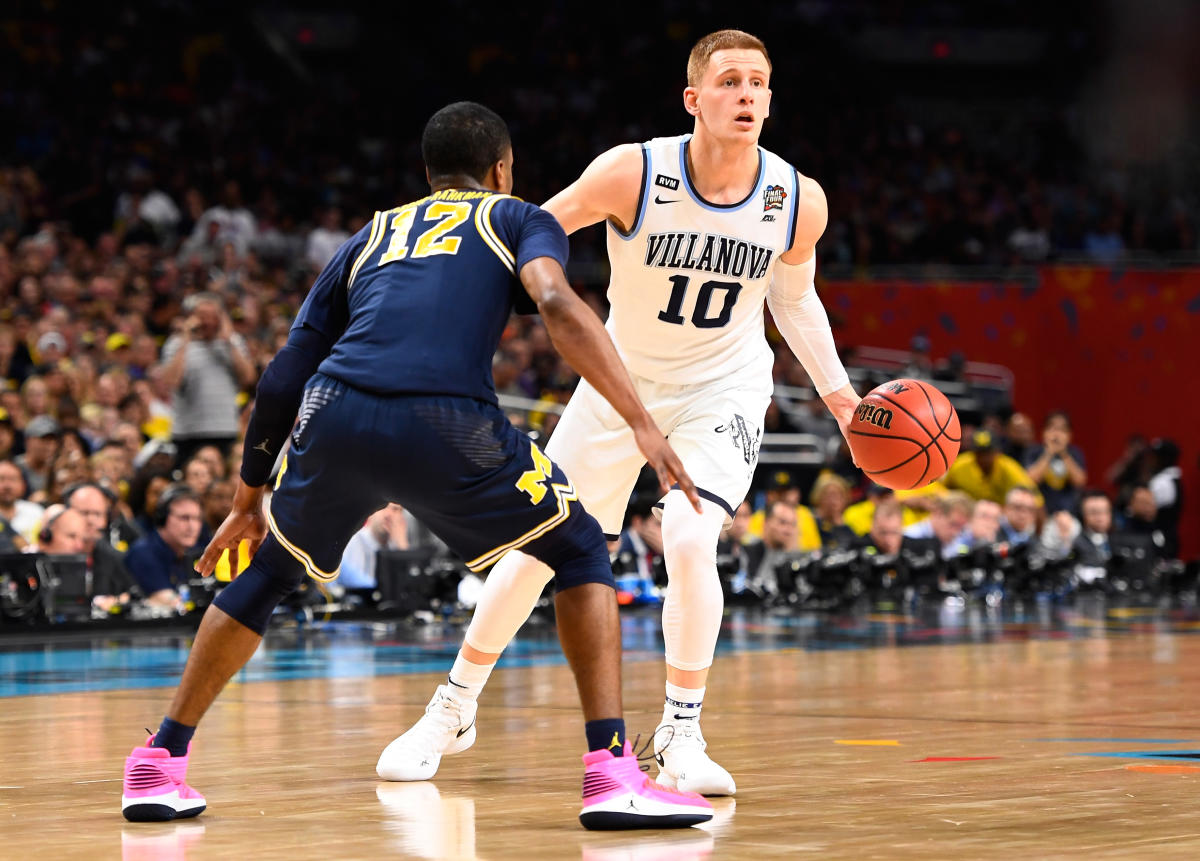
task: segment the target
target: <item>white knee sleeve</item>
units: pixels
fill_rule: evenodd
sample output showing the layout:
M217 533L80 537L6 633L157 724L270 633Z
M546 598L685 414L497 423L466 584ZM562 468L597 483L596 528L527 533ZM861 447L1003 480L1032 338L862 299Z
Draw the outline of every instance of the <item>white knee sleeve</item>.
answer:
M662 622L668 664L684 671L703 670L711 665L722 619L723 595L716 568L716 545L727 514L723 508L707 500L702 500L703 514L697 515L681 491L672 491L666 498L662 521L664 554L668 577L667 597L664 603Z
M528 617L547 583L553 576L553 570L532 556L514 550L506 554L492 569L486 579L471 622L465 636L466 644L481 652L495 654L502 652Z

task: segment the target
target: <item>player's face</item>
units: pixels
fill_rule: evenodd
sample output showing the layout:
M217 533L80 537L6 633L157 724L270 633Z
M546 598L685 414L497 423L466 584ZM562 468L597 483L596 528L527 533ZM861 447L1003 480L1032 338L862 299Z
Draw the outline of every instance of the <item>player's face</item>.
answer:
M700 87L687 89L694 92L696 112L708 131L719 139L756 142L769 112L771 95L767 60L761 52L751 49L729 49L713 52Z

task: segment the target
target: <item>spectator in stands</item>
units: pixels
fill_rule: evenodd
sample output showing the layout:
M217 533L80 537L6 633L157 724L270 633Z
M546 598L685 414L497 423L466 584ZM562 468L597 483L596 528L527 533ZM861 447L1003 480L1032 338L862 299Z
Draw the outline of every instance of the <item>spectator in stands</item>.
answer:
M49 554L80 554L84 552L86 525L83 516L60 504L55 504L46 509L44 521L38 533L37 552Z
M234 482L228 479L221 479L211 483L203 497L203 501L206 525L210 533L215 533L232 508L235 490Z
M1068 414L1063 411L1053 411L1047 415L1043 429L1042 444L1032 449L1025 462L1029 476L1035 482L1042 495L1047 513L1063 510L1076 511L1080 490L1086 485L1087 475L1083 452L1071 443L1072 428Z
M227 452L237 438L238 428L237 394L241 388L252 386L257 375L244 339L233 331L232 322L216 294L202 293L188 297L184 307L189 315L163 348L163 373L165 381L175 392L175 417L171 436L179 448L179 459L186 462L195 451L206 445L216 445L221 452Z
M959 538L966 528L972 514L973 504L969 496L960 491L951 491L941 496L935 497L928 517L903 529L903 535L906 539L935 541L942 558L949 559L959 552Z
M27 499L27 487L24 473L13 460L2 460L0 464L0 515L26 543L35 543L37 531L44 518L44 507Z
M1019 412L1013 412L1005 426L1005 433L1004 452L1019 463L1024 464L1031 462L1030 455L1036 447L1033 423L1026 414Z
M319 225L308 234L305 249L305 258L314 273L320 272L350 235L342 225L342 212L337 206L330 206L322 212Z
M0 407L0 460L7 460L15 456L17 439L13 419L7 409Z
M343 555L337 581L343 589L374 589L376 585L376 562L379 551L385 549L400 550L409 548L403 508L399 504L391 503L370 515L364 526L350 538Z
M183 465L183 482L189 486L197 496L202 498L207 492L211 486L215 477L209 462L194 456Z
M872 484L867 487L866 498L856 503L849 505L843 512L844 523L857 535L865 535L870 531L876 507L884 502L895 500L895 491L882 485Z
M1162 438L1152 441L1150 448L1154 472L1148 483L1157 507L1157 526L1162 531L1165 541L1165 552L1171 558L1177 558L1179 553L1179 523L1182 506L1182 471L1178 465L1180 452L1177 444L1172 439Z
M150 605L171 608L183 613L186 609L185 602L179 591L193 575L193 563L198 554L197 543L203 522L200 500L186 484L176 484L166 488L154 508L154 530L135 543L126 557L126 565Z
M845 523L844 514L849 502L850 489L845 480L833 473L827 471L819 476L813 486L810 496L814 516L820 539L820 548L827 551L851 546L854 542L855 534Z
M108 541L108 529L113 499L106 490L96 484L82 484L65 489L62 503L83 518L85 527L81 552L88 556L88 569L92 576L92 587L95 595L94 604L106 611L129 602L135 583L121 555Z
M999 541L1011 548L1022 546L1035 537L1037 521L1037 500L1032 491L1024 487L1014 487L1007 492L998 534Z
M28 496L45 491L52 460L59 446L61 431L58 422L48 415L43 414L32 417L25 427L25 453L16 458L16 464L24 473Z
M1023 467L1012 458L997 451L996 444L991 433L987 431L978 431L972 436L973 450L960 454L948 471L943 481L949 489L961 489L974 499L987 499L999 505L1004 502L1008 491L1015 486L1034 488L1035 484Z

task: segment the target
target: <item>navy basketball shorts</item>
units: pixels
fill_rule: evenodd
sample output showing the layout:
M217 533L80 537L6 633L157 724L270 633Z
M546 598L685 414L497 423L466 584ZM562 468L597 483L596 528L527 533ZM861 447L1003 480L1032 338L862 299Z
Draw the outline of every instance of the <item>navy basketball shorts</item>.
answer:
M559 576L559 589L585 582L613 582L605 540L597 522L584 511L568 478L523 434L514 428L497 406L466 397L423 395L380 396L362 391L320 373L308 383L288 454L269 505L268 520L271 532L312 577L326 582L336 578L345 546L371 513L391 502L399 503L429 528L475 572L488 568L509 550L518 548L551 566Z

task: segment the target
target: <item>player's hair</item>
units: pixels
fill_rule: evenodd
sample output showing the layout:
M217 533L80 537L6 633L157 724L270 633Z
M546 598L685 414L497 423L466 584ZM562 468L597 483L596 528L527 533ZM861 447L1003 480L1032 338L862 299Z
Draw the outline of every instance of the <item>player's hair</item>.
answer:
M760 39L743 31L731 29L725 29L710 34L700 39L691 50L687 66L687 86L695 87L699 85L708 67L712 54L721 50L741 49L754 50L761 52L766 60L769 72L772 68L770 59L764 44Z
M508 130L502 118L492 110L473 102L455 102L437 111L426 124L421 141L422 155L431 179L460 175L482 180L494 164L499 161L511 145Z

